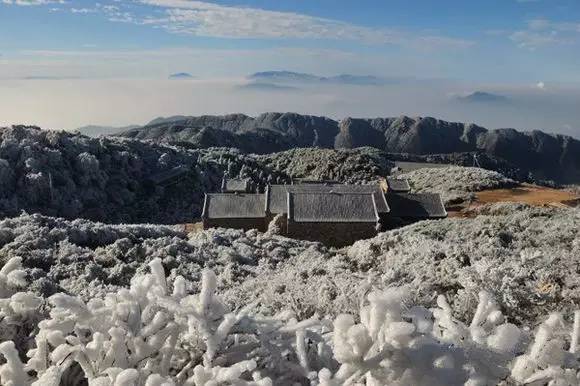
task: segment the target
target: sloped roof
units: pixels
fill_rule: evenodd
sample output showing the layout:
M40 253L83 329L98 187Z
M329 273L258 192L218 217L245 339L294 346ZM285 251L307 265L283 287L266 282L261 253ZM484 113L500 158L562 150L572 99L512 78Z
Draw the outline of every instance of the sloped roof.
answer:
M406 193L394 193L386 195L387 201L391 210L390 214L394 217L422 219L437 218L443 218L447 216L447 213L439 194L427 193L414 194Z
M389 190L394 192L398 192L405 193L410 192L411 189L409 183L407 179L399 178L387 177L386 179Z
M183 165L179 165L169 170L163 171L155 174L149 177L149 180L155 184L162 184L173 179L186 174L190 170L188 166Z
M288 192L288 218L295 222L363 222L376 223L379 219L373 194L365 193L338 193L316 192Z
M260 218L265 217L265 194L243 194L213 193L211 194L206 194L202 217L207 218Z
M384 193L378 184L360 185L334 184L303 184L299 185L271 185L269 188L269 208L270 212L275 214L286 213L288 208L287 197L287 192L306 193L310 192L327 193L343 193L374 194L378 213L389 213L389 208Z
M250 183L250 179L232 179L225 177L222 181L222 192L241 192L239 193L249 192Z
M323 184L339 184L341 183L335 180L318 180L306 178L295 178L293 179L292 180L293 184L300 185L314 184L318 185Z
M287 213L288 206L287 201L287 196L288 190L287 188L291 185L270 185L268 188L268 196L269 194L268 203L268 210L274 214L278 214Z

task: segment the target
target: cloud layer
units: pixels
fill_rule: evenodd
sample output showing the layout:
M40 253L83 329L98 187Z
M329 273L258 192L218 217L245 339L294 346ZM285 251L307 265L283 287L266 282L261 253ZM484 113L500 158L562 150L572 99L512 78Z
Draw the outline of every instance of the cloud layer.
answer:
M416 116L434 116L442 119L473 122L489 127L511 127L523 129L540 129L580 136L580 112L577 107L580 103L580 88L565 88L554 86L541 90L531 84L526 87L492 88L488 86L453 82L407 81L381 86L324 85L302 86L292 90L269 88L241 88L245 81L241 79L217 80L186 80L182 81L160 80L84 80L80 79L38 80L0 80L0 125L20 123L37 124L47 128L66 128L71 129L89 124L120 126L144 123L158 116L184 115L223 114L238 112L254 115L268 111L286 111L329 116L339 119L349 116L360 117L380 117L405 115ZM509 98L509 103L460 103L453 95L476 90L498 93Z

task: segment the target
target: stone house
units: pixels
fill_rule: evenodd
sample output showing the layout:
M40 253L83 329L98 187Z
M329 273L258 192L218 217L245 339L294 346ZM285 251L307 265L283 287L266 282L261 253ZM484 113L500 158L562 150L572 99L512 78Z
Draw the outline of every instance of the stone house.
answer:
M429 193L394 193L385 195L387 202L391 210L388 217L388 220L385 225L387 229L391 229L419 221L429 219L439 219L447 217L447 212L439 194Z
M325 185L332 184L336 185L341 183L335 180L317 180L309 178L293 178L292 180L292 184L295 185L304 185L308 184Z
M254 187L252 182L250 179L228 178L224 176L222 182L221 189L222 193L250 193L254 191Z
M379 218L375 197L372 193L334 192L303 192L287 192L287 235L293 238L321 242L327 245L338 247L349 245L358 240L369 238L376 236L379 226Z
M386 177L387 191L387 193L408 193L412 190L411 189L410 185L407 179L401 178L390 177Z
M266 198L265 194L247 194L211 193L205 195L204 204L202 214L202 221L204 229L221 227L247 230L254 229L264 232L267 228L266 203Z
M355 241L375 236L381 230L390 229L421 220L444 218L447 213L439 195L426 193L420 194L407 193L408 181L396 180L386 194L380 184L352 185L328 183L320 184L268 185L264 194L232 193L206 194L202 217L204 228L217 227L266 230L271 221L277 217L276 226L281 234L294 238L322 242L328 245L339 247L351 244ZM398 194L394 189L404 192Z
M381 222L388 216L389 208L383 191L379 184L359 185L352 185L331 183L325 184L311 184L289 185L272 185L268 186L265 193L268 197L267 208L267 212L270 217L270 221L277 215L282 215L287 216L288 212L288 203L287 192L298 193L316 193L347 193L370 194L374 195L378 214Z

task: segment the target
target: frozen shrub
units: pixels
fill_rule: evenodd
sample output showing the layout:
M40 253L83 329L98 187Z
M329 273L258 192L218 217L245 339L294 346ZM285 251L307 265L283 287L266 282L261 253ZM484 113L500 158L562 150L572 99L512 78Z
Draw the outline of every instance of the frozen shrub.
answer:
M457 201L463 201L471 199L474 192L489 189L495 189L512 187L517 185L517 183L497 172L473 167L449 166L451 167L431 168L427 168L416 170L400 176L408 179L414 191L419 192L433 192L440 193L445 204Z
M335 316L344 312L357 313L359 299L367 293L370 284L378 289L393 286L407 286L413 304L430 305L436 300L435 293L444 294L459 318L466 319L474 313L479 291L485 290L497 300L506 316L519 324L533 325L552 312L572 313L580 302L580 286L575 273L580 257L580 211L573 209L536 208L513 204L502 204L483 208L479 216L471 219L452 218L440 221L427 221L384 233L341 250L333 250L316 243L290 239L277 235L228 229L212 229L187 235L173 227L154 225L109 225L83 220L68 221L39 215L26 215L0 221L0 265L15 255L20 257L30 283L29 290L45 297L60 291L86 300L129 286L131 277L145 272L147 264L155 258L161 258L171 280L181 275L191 283L191 290L197 290L202 269L212 269L218 277L218 292L230 308L236 311L255 301L258 312L271 315L290 307L301 320L315 314Z
M263 184L267 174L283 181L288 181L287 176L271 169L253 156L243 154L233 149L216 149L194 150L178 147L117 138L91 138L63 131L41 130L33 127L15 126L8 128L0 128L0 181L2 185L0 192L0 217L17 216L22 209L30 212L74 218L80 217L112 223L141 222L170 223L190 222L200 214L205 191L217 191L229 163L237 173L241 170L258 184ZM183 172L176 177L166 173L177 167Z
M0 182L1 186L9 186L13 184L13 172L8 161L4 159L0 159ZM3 188L2 193L6 192Z
M149 265L151 273L133 277L130 287L87 302L64 294L57 294L48 299L52 307L48 318L40 322L34 336L35 346L28 351L25 364L19 356L17 347L11 339L0 343L0 355L6 360L0 367L0 382L4 385L58 385L67 369L78 365L90 385L130 386L145 385L244 385L267 386L277 384L350 385L449 385L542 384L565 385L578 383L579 365L577 354L580 331L580 312L576 313L573 327L567 326L560 314L552 314L529 338L527 332L508 322L494 301L486 292L479 293L479 302L470 323L466 324L454 318L452 309L443 295L438 297L436 309L408 305L409 292L403 288L393 288L383 291L371 291L361 305L357 316L342 314L333 319L314 317L299 322L290 311L271 317L264 317L253 312L251 306L232 314L216 294L217 282L214 272L204 270L200 291L195 295L189 295L185 278L167 279L161 260L155 259ZM18 267L16 261L0 281Z
M25 279L26 273L22 268L21 263L21 259L17 257L12 257L0 270L0 342L10 340L16 342L20 351L25 352L29 343L28 335L33 331L37 324L41 315L38 313L42 304L42 300L32 293L18 291L23 289L27 283Z
M307 148L295 149L267 155L256 156L273 169L281 171L293 178L306 178L320 180L335 180L347 183L367 183L377 180L379 176L387 176L395 164L387 159L387 154L377 149L365 147L351 150L342 149L337 150L314 148Z
M98 173L99 169L99 161L94 155L87 152L83 152L77 156L79 168L83 173L90 174L94 174Z

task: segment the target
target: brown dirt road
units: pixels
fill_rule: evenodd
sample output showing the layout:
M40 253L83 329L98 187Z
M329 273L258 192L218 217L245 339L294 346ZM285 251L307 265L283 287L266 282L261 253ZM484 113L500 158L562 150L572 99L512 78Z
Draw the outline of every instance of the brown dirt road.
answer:
M451 208L448 211L450 217L465 217L468 213L469 209L486 204L502 202L517 202L535 206L575 207L580 205L580 196L569 191L544 187L528 184L524 184L518 187L509 189L497 189L481 191L476 193L476 200L466 206Z

